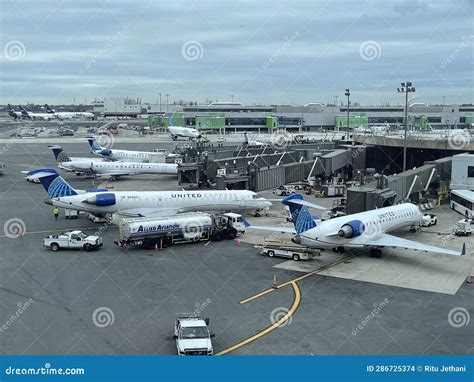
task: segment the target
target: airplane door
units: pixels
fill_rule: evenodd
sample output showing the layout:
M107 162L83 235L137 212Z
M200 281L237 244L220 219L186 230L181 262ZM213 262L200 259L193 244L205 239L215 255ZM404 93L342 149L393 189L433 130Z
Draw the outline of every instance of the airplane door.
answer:
M235 193L234 194L234 199L238 199L238 205L242 208L246 208L248 206L248 202L244 195L240 196Z

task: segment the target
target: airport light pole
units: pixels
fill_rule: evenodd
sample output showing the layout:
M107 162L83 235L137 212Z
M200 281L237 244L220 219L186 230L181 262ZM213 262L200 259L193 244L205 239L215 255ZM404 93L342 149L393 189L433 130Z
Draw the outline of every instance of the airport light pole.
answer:
M159 95L159 108L160 114L162 110L161 105L162 104L161 99L162 94L160 92Z
M345 96L347 96L347 121L346 132L346 136L350 135L349 134L349 131L350 115L349 109L350 105L350 89L346 88L348 89L345 89Z
M408 118L408 94L411 92L415 92L415 87L412 86L412 82L402 82L401 84L401 88L397 88L398 93L405 93L405 109L404 132L404 136L403 159L403 171L406 171L406 160L407 144L407 140Z
M169 94L168 93L164 95L166 95L166 112L168 113L169 98Z

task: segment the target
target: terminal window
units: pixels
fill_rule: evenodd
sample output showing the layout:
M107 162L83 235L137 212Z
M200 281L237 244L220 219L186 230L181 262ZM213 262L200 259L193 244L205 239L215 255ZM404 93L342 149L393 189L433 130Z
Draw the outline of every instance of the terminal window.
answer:
M474 166L468 166L468 171L467 176L470 178L474 178Z

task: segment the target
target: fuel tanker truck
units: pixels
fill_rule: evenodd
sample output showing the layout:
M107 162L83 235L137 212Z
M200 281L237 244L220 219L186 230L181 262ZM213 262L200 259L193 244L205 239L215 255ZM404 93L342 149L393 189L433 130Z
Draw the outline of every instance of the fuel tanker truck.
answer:
M245 227L241 215L234 213L212 214L199 212L191 213L179 214L167 217L143 218L128 218L120 219L117 223L119 227L119 239L114 243L122 247L129 247L133 246L148 249L160 248L179 243L187 243L208 240L220 241L226 239L230 240L235 239L237 235L245 233Z

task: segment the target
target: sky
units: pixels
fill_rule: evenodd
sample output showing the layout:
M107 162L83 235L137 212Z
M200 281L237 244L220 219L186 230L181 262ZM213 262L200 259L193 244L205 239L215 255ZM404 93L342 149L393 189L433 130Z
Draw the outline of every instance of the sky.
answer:
M404 102L404 96L396 91L402 81L411 80L417 91L409 96L413 101L431 104L473 102L474 16L472 0L310 1L211 1L203 0L175 1L77 0L33 1L1 0L0 5L0 104L13 103L78 103L111 97L141 98L143 102L156 103L161 92L163 103L168 93L170 102L180 100L204 103L208 100L237 101L247 104L293 104L345 102L344 89L350 87L351 101L366 105L395 104Z

